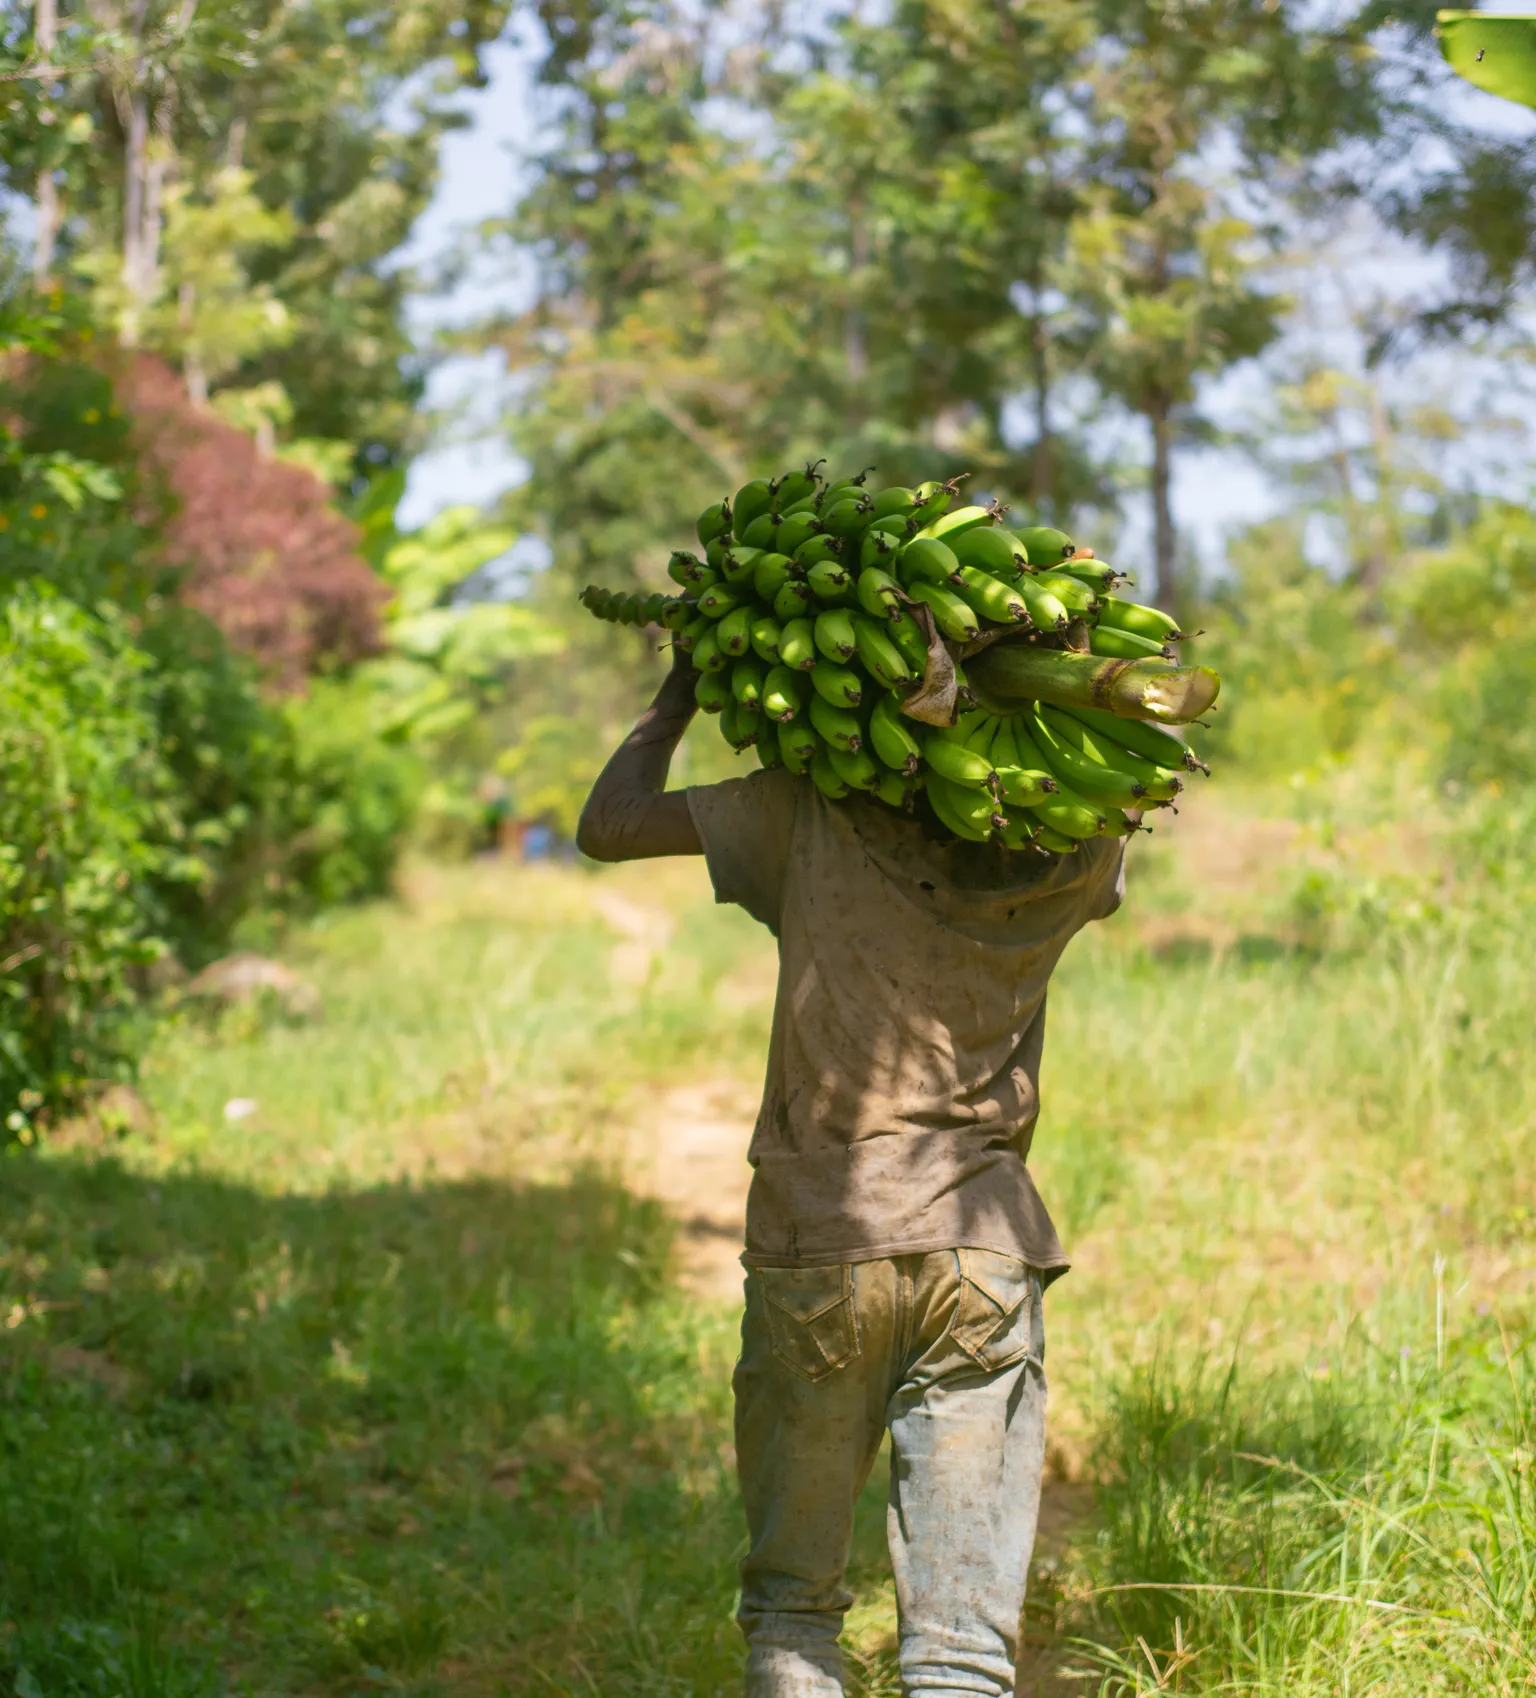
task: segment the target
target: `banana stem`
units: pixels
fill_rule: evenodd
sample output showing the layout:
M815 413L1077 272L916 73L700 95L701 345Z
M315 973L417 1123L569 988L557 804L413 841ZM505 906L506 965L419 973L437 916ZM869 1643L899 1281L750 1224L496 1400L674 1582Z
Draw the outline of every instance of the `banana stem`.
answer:
M1221 687L1218 673L1204 666L1179 667L1156 659L1125 660L999 643L967 661L967 679L981 699L994 698L1001 707L1023 700L1038 700L1064 707L1093 707L1126 718L1180 725L1195 720L1212 706Z

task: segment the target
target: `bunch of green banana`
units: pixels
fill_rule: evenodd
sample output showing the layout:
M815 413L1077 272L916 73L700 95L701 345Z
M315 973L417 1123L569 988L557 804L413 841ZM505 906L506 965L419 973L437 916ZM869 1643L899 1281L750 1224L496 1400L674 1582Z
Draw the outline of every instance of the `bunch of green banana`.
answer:
M1163 680L1194 675L1167 665L1182 635L1167 614L1114 596L1120 574L1051 526L1005 527L1000 506L964 503L957 480L868 488L869 472L828 482L818 462L774 479L755 479L698 517L698 551L675 551L666 569L679 594L621 594L590 586L580 599L598 618L667 629L694 663L696 700L736 751L755 746L762 764L806 775L832 800L860 791L911 812L919 799L955 837L1064 854L1086 839L1135 831L1140 812L1173 802L1187 772L1204 768L1173 733L1147 720L1192 718L1177 709L1191 691L1152 699ZM935 663L956 673L958 704L954 724L937 727L906 716L902 706L935 676ZM971 688L956 652L984 639L1005 666L982 668L1002 684ZM1219 680L1197 668L1196 699L1212 700ZM1100 687L1110 674L1120 681L1113 696Z

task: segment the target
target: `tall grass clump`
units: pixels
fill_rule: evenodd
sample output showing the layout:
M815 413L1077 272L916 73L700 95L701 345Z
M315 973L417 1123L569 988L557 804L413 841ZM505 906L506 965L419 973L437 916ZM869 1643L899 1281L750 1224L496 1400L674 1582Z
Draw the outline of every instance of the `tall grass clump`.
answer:
M1536 1519L1530 1403L1536 1385L1527 1351L1491 1322L1449 1329L1439 1292L1435 1331L1396 1348L1358 1333L1337 1359L1303 1372L1247 1376L1235 1359L1224 1368L1162 1356L1124 1379L1106 1406L1100 1438L1102 1523L1091 1551L1082 1643L1107 1695L1174 1691L1309 1695L1529 1692L1536 1681Z

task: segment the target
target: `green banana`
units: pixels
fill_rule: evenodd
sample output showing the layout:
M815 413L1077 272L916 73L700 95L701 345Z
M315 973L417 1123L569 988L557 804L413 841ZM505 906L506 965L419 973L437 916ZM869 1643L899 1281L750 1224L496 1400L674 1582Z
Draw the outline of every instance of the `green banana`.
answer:
M979 616L1000 624L1016 624L1029 619L1028 606L1018 593L989 572L963 564L960 568L962 583L956 591Z
M892 807L907 812L911 811L917 789L897 773L881 767L878 771L878 786L875 793L881 801Z
M669 598L662 615L661 621L664 627L675 634L680 632L695 618L695 608L690 601L680 598Z
M851 789L837 773L830 760L830 750L819 746L809 766L810 775L819 790L830 800L842 800L851 793Z
M882 691L873 705L868 722L869 737L874 753L887 768L907 776L915 774L921 765L923 750L909 723L900 713L894 697Z
M742 598L738 587L722 583L709 585L698 598L699 610L710 618L718 620L738 605Z
M1066 534L1051 527L1038 526L1013 529L1013 535L1026 551L1029 563L1038 568L1058 565L1075 552L1075 545Z
M805 613L815 599L804 583L791 578L782 583L773 599L772 612L782 621L792 620Z
M809 698L808 711L811 724L821 738L831 745L852 753L862 747L862 736L860 722L850 711L834 706L817 693Z
M751 622L750 641L753 652L767 664L771 666L779 661L779 645L782 629L780 622L771 615L760 615Z
M783 554L776 552L764 552L754 559L751 575L754 593L760 601L771 605L782 585L793 577L792 562Z
M793 561L804 571L822 561L836 561L842 558L843 546L839 539L825 535L818 535L810 539L793 552Z
M843 498L858 497L865 495L864 487L868 474L877 468L871 466L863 469L857 476L836 480L828 484L818 495L819 506L824 510Z
M1052 829L1042 821L1035 831L1034 842L1036 846L1057 855L1075 852L1078 846L1077 842L1072 838Z
M1151 639L1126 631L1095 626L1089 633L1089 652L1095 655L1113 658L1132 660L1156 657L1172 660L1176 657L1171 649Z
M1129 837L1139 830L1149 830L1152 828L1140 826L1121 811L1109 808L1106 812L1106 824L1099 835L1112 838Z
M1109 597L1100 604L1098 626L1129 632L1159 644L1181 634L1176 620L1160 609Z
M739 704L756 712L762 707L766 670L761 662L754 656L746 656L737 660L730 672L732 693Z
M862 567L879 567L889 570L894 566L896 557L904 541L904 531L900 533L885 528L878 523L865 531L860 545L859 562Z
M963 745L967 750L986 757L990 764L992 746L1003 724L1003 720L985 709L963 716L969 729L963 733Z
M684 587L701 587L713 577L712 569L690 552L679 550L672 553L667 568L668 576L676 583Z
M1027 553L1007 531L999 527L978 526L966 530L955 537L949 546L962 566L971 566L1012 580L1019 568L1028 564Z
M761 707L769 718L779 722L795 719L803 712L808 698L804 675L782 664L773 666L766 674L761 687Z
M880 619L887 619L902 609L905 599L900 585L889 573L876 566L866 565L859 574L855 585L857 601L867 614Z
M1144 794L1144 787L1132 776L1118 768L1101 765L1057 735L1038 713L1031 719L1030 732L1061 784L1088 801L1115 807L1133 807L1138 805Z
M691 651L693 665L698 671L708 673L723 669L729 662L729 658L719 648L715 626L711 623L708 629L697 638Z
M744 530L737 530L741 543L746 546L766 550L773 546L779 523L779 516L771 510L760 514L747 525Z
M1208 771L1183 741L1165 728L1145 721L1125 719L1103 710L1087 708L1076 708L1068 711L1088 728L1163 768L1182 767L1190 771Z
M916 529L932 523L949 509L958 490L960 478L944 481L930 480L919 485L913 492L916 503L909 518Z
M740 656L746 653L750 645L750 629L754 610L749 603L735 607L718 622L716 634L717 641L722 651L731 656Z
M737 492L731 503L733 531L738 540L745 540L745 531L759 516L770 511L773 500L772 486L765 480L755 479L743 486Z
M918 503L915 491L901 486L889 486L876 492L871 498L871 523L886 517L899 516L904 520L911 515Z
M760 717L755 710L732 699L726 701L721 710L720 722L722 734L733 749L740 753L757 741L761 724Z
M957 641L969 641L980 634L980 626L972 609L955 591L945 586L919 580L908 585L910 595L930 608L941 631L945 636Z
M926 582L944 585L954 583L959 571L959 563L953 552L944 543L932 538L918 537L907 543L898 554L897 574L901 582L910 589L915 582Z
M929 776L925 791L939 820L958 836L973 841L986 841L1005 820L989 791L958 784L935 772Z
M1097 605L1097 597L1093 588L1071 574L1055 571L1038 573L1033 580L1038 590L1054 595L1068 610L1069 614L1090 614Z
M811 565L806 572L806 584L815 597L824 602L837 602L843 600L853 585L853 579L849 571L837 561L827 560Z
M1144 800L1148 803L1171 801L1182 789L1182 781L1174 772L1114 743L1110 738L1094 731L1067 711L1045 704L1039 704L1037 711L1040 718L1061 741L1076 749L1087 759L1127 773L1142 786Z
M808 463L803 469L791 472L778 479L773 486L774 498L781 511L801 501L814 498L821 486L818 468L825 463L824 458Z
M688 623L677 633L677 641L685 652L694 653L697 642L708 632L713 632L714 623L702 615L695 613Z
M900 651L915 675L920 677L925 674L927 665L927 638L915 618L908 611L903 610L888 621L885 633Z
M813 628L815 642L819 652L834 662L845 662L853 657L857 648L856 632L849 611L839 608L831 608L816 615Z
M808 670L816 665L819 657L814 638L814 628L810 619L796 616L782 626L779 642L779 659L787 667L797 670Z
M797 548L821 532L821 523L813 512L805 512L782 518L773 535L773 546L776 551L791 556Z
M782 722L777 725L777 741L785 766L794 772L803 774L809 771L812 758L823 745L812 728L804 723Z
M877 620L865 614L853 614L850 619L853 625L858 658L868 672L888 689L907 688L917 681L902 653L884 632L884 619Z
M723 500L706 508L699 516L696 527L696 534L701 545L706 546L731 529L732 515L729 503Z
M1028 753L1021 749L1016 736L1016 722L1011 718L1003 722L988 753L997 774L998 792L1004 802L1021 808L1058 789L1057 782L1031 745Z
M817 695L831 706L838 708L851 708L859 706L862 700L862 681L859 675L851 669L822 661L807 674Z
M997 835L1005 846L1013 851L1034 847L1036 827L1033 817L1026 812L1005 806L1002 810L1005 823Z
M1101 596L1107 595L1122 578L1109 563L1089 557L1075 555L1052 569L1058 572L1064 572L1087 583Z
M988 508L972 505L950 511L919 529L919 536L943 541L980 526L990 526L993 522L993 514Z
M1064 629L1069 622L1070 616L1066 607L1057 596L1046 590L1041 589L1033 579L1026 576L1018 581L1018 592L1024 601L1033 624L1040 630L1047 632Z
M867 498L854 499L844 499L822 510L821 518L827 532L834 537L851 538L861 534L867 523L869 504Z
M965 738L976 729L972 715L962 715L956 727L929 731L922 743L923 757L932 772L954 784L975 788L989 786L995 770L987 756L966 746Z
M880 771L875 762L862 750L847 752L833 746L828 748L828 758L833 769L850 789L870 791L878 790L880 783Z
M732 584L745 584L753 578L757 562L765 557L767 551L754 546L738 545L723 552L719 569L720 577L726 582Z
M695 684L695 700L698 708L707 713L720 713L732 698L728 679L722 671L702 672Z
M1099 603L1092 586L1069 572L1036 572L1034 581L1035 587L1049 596L1054 596L1070 614L1090 615Z
M770 770L783 767L785 764L779 742L773 727L765 727L755 740L755 745L761 767Z
M1030 810L1054 831L1065 837L1083 839L1099 836L1107 822L1107 816L1102 808L1062 787L1057 793L1030 805Z

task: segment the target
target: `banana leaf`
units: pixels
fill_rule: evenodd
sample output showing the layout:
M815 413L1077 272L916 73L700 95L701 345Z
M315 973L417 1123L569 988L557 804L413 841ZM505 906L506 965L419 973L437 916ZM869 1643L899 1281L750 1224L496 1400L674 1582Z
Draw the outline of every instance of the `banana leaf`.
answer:
M1482 90L1530 107L1536 107L1536 14L1491 14L1460 10L1443 10L1437 13L1438 33L1444 58L1458 74Z

